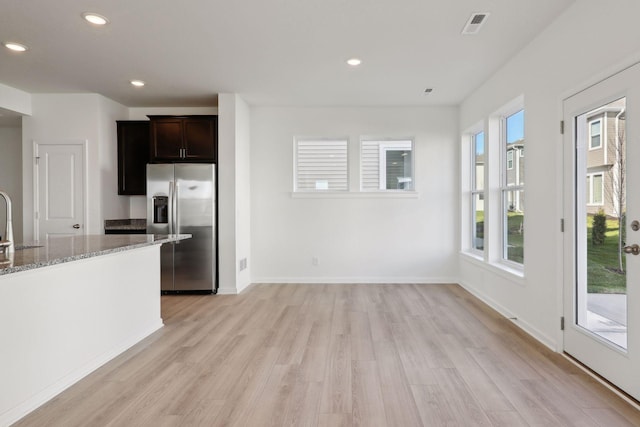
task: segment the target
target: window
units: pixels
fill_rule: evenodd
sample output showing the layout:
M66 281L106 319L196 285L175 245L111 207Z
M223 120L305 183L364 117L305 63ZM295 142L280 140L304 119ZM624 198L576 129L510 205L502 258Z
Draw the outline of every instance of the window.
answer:
M601 119L597 119L590 122L589 126L590 140L589 145L589 149L597 149L602 147L602 134L601 136L602 131L601 127L602 123Z
M522 109L512 114L507 116L502 120L503 128L503 167L502 186L501 184L503 211L502 231L503 237L502 259L520 264L524 263L524 156L518 154L524 151L524 110Z
M472 216L471 221L472 225L471 232L471 247L476 250L480 251L484 250L484 189L485 153L485 143L484 132L480 132L472 135L472 141L471 196L471 212Z
M508 150L507 153L507 168L508 170L512 170L513 168L513 150Z
M400 140L362 140L361 145L361 190L366 191L383 191L390 190L409 191L414 190L413 163L413 141L408 139Z
M297 139L295 143L295 164L294 191L303 192L328 191L348 191L348 138L332 139L313 138L311 139Z
M594 174L587 175L587 203L591 205L603 205L603 199L604 201L603 193L604 189L603 184L603 173L598 173Z

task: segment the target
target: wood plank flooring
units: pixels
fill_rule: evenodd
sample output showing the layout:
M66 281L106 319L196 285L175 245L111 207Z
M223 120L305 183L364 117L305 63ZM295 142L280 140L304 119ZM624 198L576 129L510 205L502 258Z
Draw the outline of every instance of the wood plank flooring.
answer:
M255 285L239 296L168 296L162 298L164 328L98 370L16 424L20 426L318 426L326 427L355 426L640 426L640 413L562 357L541 345L457 285Z

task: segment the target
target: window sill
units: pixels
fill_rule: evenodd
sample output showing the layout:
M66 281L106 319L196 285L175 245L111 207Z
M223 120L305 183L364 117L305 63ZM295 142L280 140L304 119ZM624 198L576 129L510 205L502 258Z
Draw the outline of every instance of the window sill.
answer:
M472 250L464 250L460 252L460 255L468 259L466 260L472 261L476 264L480 264L484 265L485 263L484 259L484 255L483 253Z
M525 280L524 269L501 262L487 262L476 254L469 252L461 252L460 254L462 259L483 269L498 275L520 286L525 286Z
M387 198L394 199L419 199L419 193L414 191L406 191L370 192L352 192L346 191L342 192L320 191L315 192L291 192L291 198L328 199L355 199L378 198L383 199Z

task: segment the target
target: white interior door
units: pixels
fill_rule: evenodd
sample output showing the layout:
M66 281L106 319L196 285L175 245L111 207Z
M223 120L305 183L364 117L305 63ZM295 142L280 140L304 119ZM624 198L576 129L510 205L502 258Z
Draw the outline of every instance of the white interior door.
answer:
M635 65L565 100L564 105L565 136L564 167L565 223L564 282L564 350L636 399L640 399L640 257L634 249L640 241L640 232L634 221L640 221L640 120L640 65Z
M58 235L77 235L85 233L85 147L85 143L53 144L35 144L36 161L36 175L35 180L36 190L35 235L38 240L45 241L51 236Z

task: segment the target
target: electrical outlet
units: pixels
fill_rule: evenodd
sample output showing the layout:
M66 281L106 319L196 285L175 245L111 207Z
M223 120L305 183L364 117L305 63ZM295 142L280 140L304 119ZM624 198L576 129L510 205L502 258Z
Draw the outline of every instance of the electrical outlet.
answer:
M246 269L247 267L247 257L240 259L239 264L239 271L242 271Z
M312 265L314 266L318 266L320 264L319 257L315 256L313 256L312 259Z

